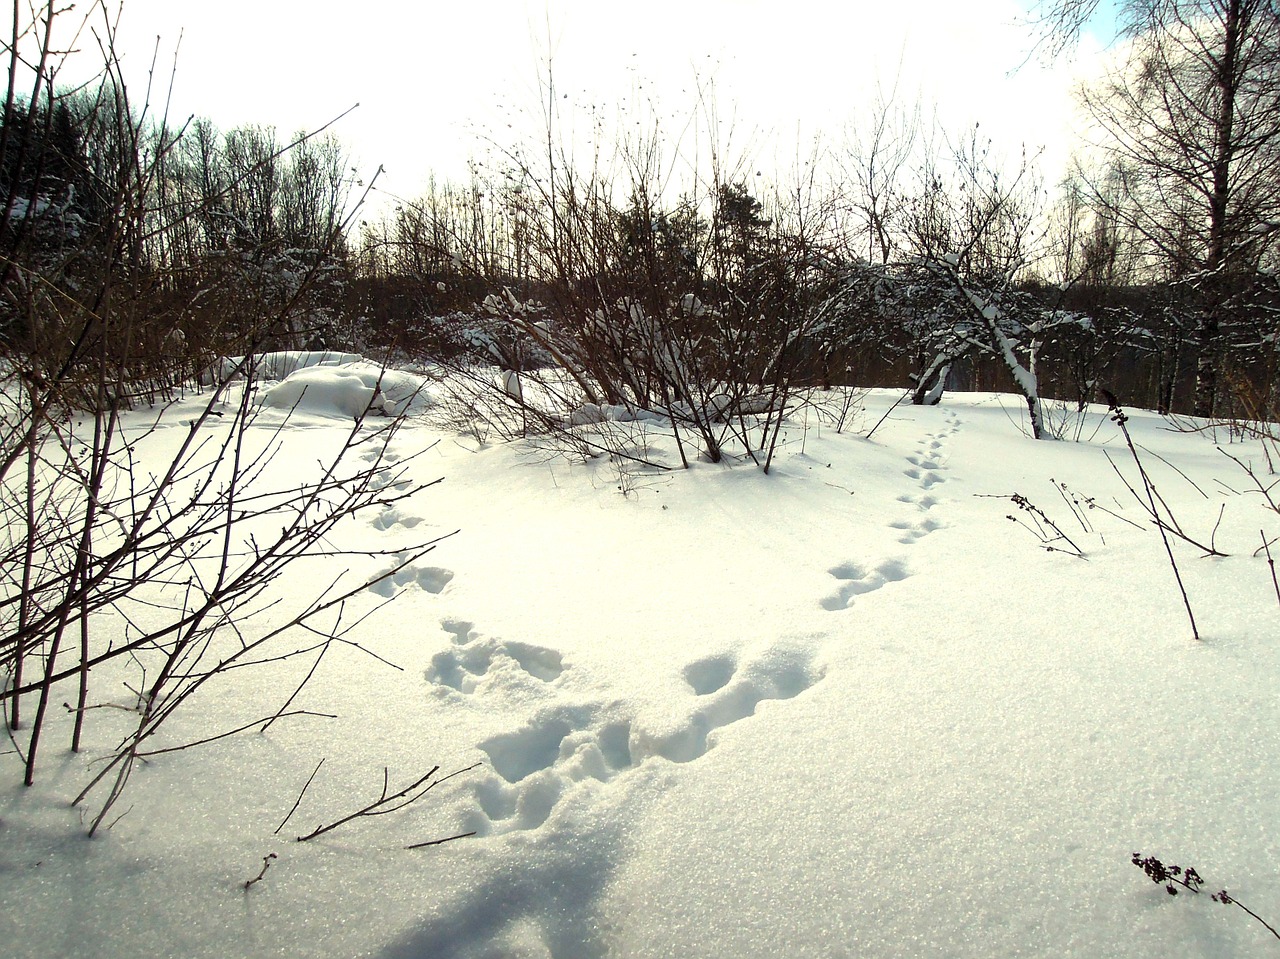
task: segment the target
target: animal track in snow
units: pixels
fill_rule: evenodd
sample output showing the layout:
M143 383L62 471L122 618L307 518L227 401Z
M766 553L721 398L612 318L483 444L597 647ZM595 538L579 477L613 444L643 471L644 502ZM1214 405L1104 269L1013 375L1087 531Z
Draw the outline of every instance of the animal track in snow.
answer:
M913 465L925 470L937 470L941 468L940 464L932 457L921 455L913 455L906 457L907 461Z
M915 506L920 512L927 512L939 503L939 499L926 491L946 481L946 442L947 432L930 433L921 440L913 454L906 456L909 467L903 471L905 476L917 482L922 492L907 493L896 497L898 502ZM890 528L901 531L898 542L905 545L911 545L945 525L934 519L907 519L889 523ZM843 608L839 594L823 603L829 608Z
M913 544L936 530L943 528L943 524L937 520L925 519L920 522L914 523L910 521L896 521L889 524L890 528L903 531L897 542L907 545Z
M598 705L554 706L542 711L520 729L490 737L478 745L488 757L492 772L474 787L478 808L469 827L483 833L536 828L545 823L564 793L576 783L591 780L605 782L656 756L676 763L688 763L706 754L714 744L711 735L718 730L753 715L763 701L793 699L823 677L822 670L814 667L809 651L781 647L740 670L730 655L713 656L687 664L682 674L696 697L697 707L667 730L641 729L632 718L618 717L616 707L607 709Z
M734 670L732 661L726 657L716 657L691 664L685 670L685 678L701 699L698 709L671 734L633 733L632 751L641 755L656 755L676 763L687 763L702 757L713 745L708 738L712 732L754 715L759 704L765 701L792 699L807 690L822 677L823 671L813 666L810 652L796 649L774 649L769 655L741 670ZM700 680L724 678L725 682L706 692L700 692Z
M427 592L435 594L441 593L455 575L452 571L437 567L418 567L411 564L393 572L389 571L369 588L378 595L389 598L405 588L415 587Z
M375 446L360 454L360 460L367 464L380 463L386 465L393 465L403 458L400 454L389 446Z
M877 590L889 583L902 581L910 575L901 562L895 560L883 563L868 571L853 563L842 564L829 570L830 575L843 583L836 592L822 600L821 604L823 608L829 611L843 610L851 606L856 596Z
M489 757L491 765L501 778L512 784L518 783L535 773L551 767L559 758L561 745L575 727L561 714L553 713L549 716L536 720L527 727L512 733L501 734L480 743L480 747Z
M904 471L904 475L912 479L917 480L922 488L927 489L946 481L939 473L932 470L922 470L916 467L912 467Z
M731 657L726 655L711 657L691 663L685 667L683 674L686 681L697 695L702 696L709 695L723 688L733 678L735 663Z
M516 672L550 684L560 677L564 669L561 654L554 650L519 642L464 639L462 643L458 642L460 635L472 636L469 623L455 624L454 646L436 654L426 672L426 678L432 683L463 693L473 693L479 682L493 672Z
M520 730L491 737L478 745L488 756L493 773L475 787L478 818L469 825L482 833L538 828L546 821L565 790L574 783L589 779L605 782L634 765L630 749L631 722L614 720L595 725L597 707L590 706L556 707L541 713Z
M423 522L423 518L400 510L393 506L387 506L372 520L371 525L376 529L384 531L397 527L412 528Z
M441 628L452 635L455 645L464 645L477 637L473 622L447 619L441 621Z
M400 478L390 475L385 475L380 473L372 478L369 484L371 490L379 491L389 489L395 492L404 492L410 489L414 485L411 481L406 479Z
M922 511L927 511L938 505L939 501L936 497L929 495L922 496L913 494L906 494L896 497L897 501L902 503L916 506Z

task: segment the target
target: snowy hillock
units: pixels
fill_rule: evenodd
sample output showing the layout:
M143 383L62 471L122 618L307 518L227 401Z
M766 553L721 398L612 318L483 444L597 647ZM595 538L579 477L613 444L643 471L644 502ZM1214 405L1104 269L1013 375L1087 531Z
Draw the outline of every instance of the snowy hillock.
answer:
M301 367L290 372L277 383L263 390L259 402L266 408L356 418L369 411L394 416L419 413L429 408L433 401L425 378L408 372L384 368L361 358L336 363Z
M259 390L258 402L261 407L291 414L298 413L352 419L371 413L395 417L420 414L435 404L430 379L422 375L373 362L358 354L335 351L279 351L258 354L247 360L243 357L223 358L206 372L206 381L224 383L240 377L251 377Z
M297 371L317 367L331 367L363 361L362 355L335 351L322 350L318 351L278 351L256 354L250 358L238 356L222 358L206 372L205 379L209 382L222 382L235 375L251 375L258 380L280 380Z

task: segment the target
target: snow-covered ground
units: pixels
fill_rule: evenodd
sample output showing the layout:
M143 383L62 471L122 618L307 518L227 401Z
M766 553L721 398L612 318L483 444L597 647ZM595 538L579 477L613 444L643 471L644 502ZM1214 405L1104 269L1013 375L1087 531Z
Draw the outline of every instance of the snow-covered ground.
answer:
M1117 427L1096 409L1080 442L1034 442L1020 433L1017 398L963 393L936 407L897 406L871 438L809 418L791 424L769 475L742 463L620 476L607 461L570 462L523 443L487 446L411 424L392 443L410 481L445 480L408 501L345 522L334 550L379 550L459 530L422 559L369 591L368 608L393 595L352 637L399 668L335 647L295 705L338 718L301 718L156 759L135 773L115 827L88 841L69 802L124 728L99 710L84 755L55 755L67 738L51 732L44 778L25 790L13 755L0 765L0 954L16 957L489 957L1024 956L1273 955L1280 943L1239 909L1188 895L1170 897L1129 862L1135 850L1189 866L1275 923L1280 909L1280 607L1259 535L1280 536L1280 521L1208 434L1177 432L1156 415L1133 411L1130 425L1157 486L1189 533L1209 537L1225 502L1214 559L1173 544L1204 640L1194 641L1161 540L1105 457L1138 481ZM220 732L275 708L307 665L239 674L166 732L174 743ZM480 763L398 814L357 820L305 844L293 837L377 799L386 766L394 790L439 764L443 773ZM316 405L296 415L273 469L305 471L346 436L351 422ZM1041 508L1087 555L1047 552L1030 530L1009 520L1015 492ZM346 555L296 568L281 588L304 590L355 561ZM855 427L870 429L898 395L873 391ZM137 453L158 456L180 431L155 431ZM322 757L325 762L284 831L274 833ZM1055 483L1102 506L1075 515ZM1246 441L1228 449L1263 469L1260 446ZM475 836L412 851L403 847L474 831ZM94 679L100 700L116 694L107 677ZM243 887L276 854L260 883Z

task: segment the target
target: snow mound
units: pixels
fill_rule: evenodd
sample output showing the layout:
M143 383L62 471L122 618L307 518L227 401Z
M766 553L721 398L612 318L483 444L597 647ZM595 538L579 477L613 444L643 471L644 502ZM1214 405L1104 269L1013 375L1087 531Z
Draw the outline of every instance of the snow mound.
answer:
M325 350L317 351L283 351L264 353L253 358L253 378L263 380L282 380L299 370L324 366L331 367L359 362L365 359L359 354ZM202 378L207 382L221 381L244 374L245 356L220 358Z
M606 422L615 422L624 423L644 421L658 421L662 419L662 415L646 409L634 409L619 405L585 403L570 412L567 423L571 426L591 425Z
M398 416L421 411L431 404L424 378L407 372L387 369L357 357L356 361L335 365L314 365L297 369L262 394L260 402L263 407L291 411L295 410L319 415L355 418L370 412Z

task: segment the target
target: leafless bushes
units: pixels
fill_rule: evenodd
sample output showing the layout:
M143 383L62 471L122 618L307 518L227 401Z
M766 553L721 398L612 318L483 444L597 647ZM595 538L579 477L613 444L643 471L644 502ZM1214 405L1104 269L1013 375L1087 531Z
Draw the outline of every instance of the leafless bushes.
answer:
M1005 515L1007 519L1029 532L1045 551L1063 553L1087 560L1087 554L1046 512L1022 494L1014 493L994 498L1008 499L1017 509L1017 513ZM1087 532L1092 532L1085 522L1083 515L1068 501L1073 515Z
M174 715L200 709L201 694L244 669L295 660L306 664L299 690L334 643L353 645L349 632L360 619L347 603L390 572L349 573L289 599L287 571L321 551L333 551L329 536L342 518L404 499L420 491L385 454L400 424L362 410L325 458L302 476L279 461L287 415L262 414L250 386L262 351L298 333L299 311L328 269L326 256L345 230L344 222L314 224L325 247L302 256L259 232L229 198L283 154L266 143L236 176L198 195L185 197L175 172L183 136L130 101L112 52L112 22L92 23L107 54L101 87L71 103L53 85L61 60L48 44L58 9L50 3L30 24L16 24L0 151L3 160L0 299L0 374L4 380L0 427L0 664L6 725L27 784L34 782L52 736L65 730L72 751L103 740L90 734L90 717L99 706L120 706L130 719L122 736L116 708L101 733L119 736L75 801L97 803L88 831L103 827L141 760L198 744L166 734ZM192 345L180 322L203 297L237 300L236 323ZM201 743L310 712L291 708L297 693L202 739ZM179 253L203 225L233 224L226 243L197 257ZM155 406L171 391L190 391L197 366L213 372L208 386L180 408ZM397 570L433 547L429 540L395 546ZM210 365L197 359L213 346L237 346L237 361ZM296 226L315 204L285 207ZM30 74L30 93L19 96L15 78ZM155 415L145 420L135 407L150 403ZM70 725L58 721L60 701L70 713ZM121 684L131 691L128 702L116 701ZM279 287L269 296L254 277Z
M456 407L476 409L487 429L551 435L617 456L625 445L607 425L663 420L673 435L680 464L736 456L769 470L785 417L805 402L809 390L839 375L848 339L843 329L862 291L836 246L834 200L801 178L792 195L756 198L737 172L718 164L688 171L690 188L675 198L665 192L674 158L664 161L658 139L620 142L612 158L596 157L582 170L549 132L549 152L539 160L517 150L501 152L502 169L469 196L476 214L468 219L441 210L436 192L399 216L396 235L430 247L415 260L478 278L489 292L468 314L455 313L439 323L447 332L443 359L463 386ZM493 231L467 228L481 221L495 225ZM508 413L499 426L493 409Z
M608 158L595 151L584 169L555 140L552 122L545 156L500 149L468 191L435 190L419 204L403 208L387 234L388 256L448 294L478 285L486 294L434 321L439 359L461 371L466 388L460 407L521 407L513 382L552 403L511 417L521 434L655 414L670 424L681 462L737 456L768 469L786 416L805 405L814 389L845 385L856 370L912 363L915 403L937 402L952 372L988 361L1026 401L1031 435L1079 436L1084 421L1062 405L1052 418L1046 410L1040 380L1064 354L1079 361L1071 400L1081 412L1097 386L1102 356L1115 352L1104 324L1065 303L1065 291L1028 283L1046 254L1038 228L1040 192L1031 158L1008 170L973 130L943 153L908 129L894 145L882 124L852 183L825 178L816 155L786 188L748 180L713 150L710 168L671 170L685 158L665 158L660 138L620 141ZM474 388L482 384L499 396L481 404ZM884 152L893 170L885 174L875 164ZM912 162L917 183L906 183ZM686 186L673 197L673 180Z

